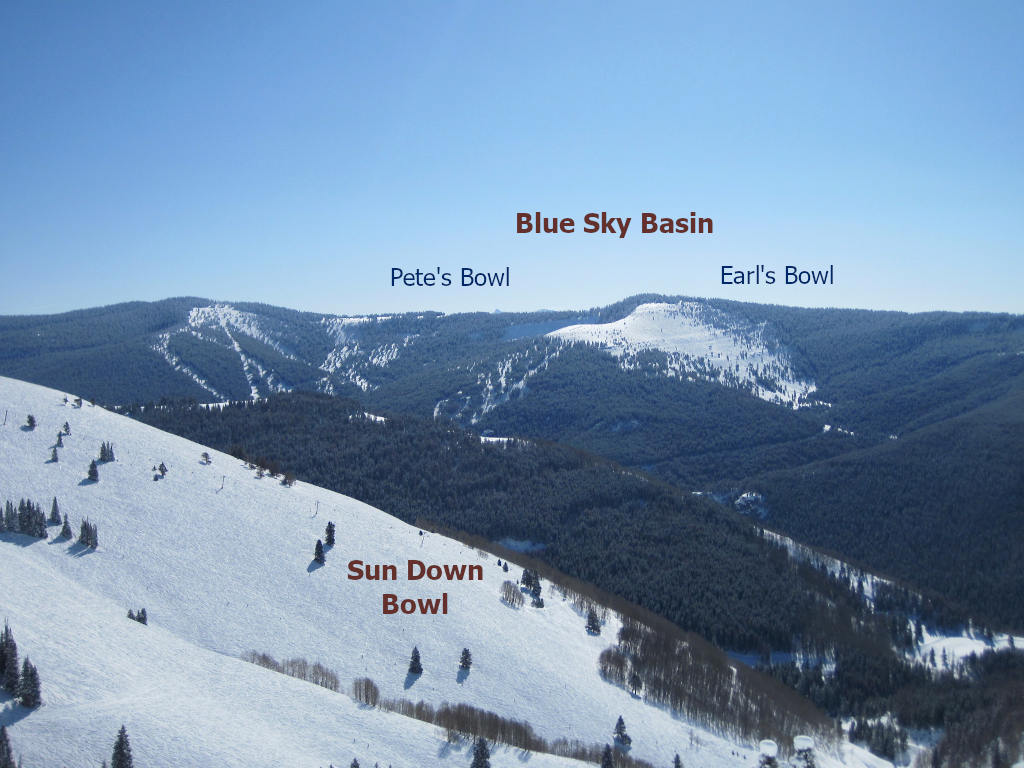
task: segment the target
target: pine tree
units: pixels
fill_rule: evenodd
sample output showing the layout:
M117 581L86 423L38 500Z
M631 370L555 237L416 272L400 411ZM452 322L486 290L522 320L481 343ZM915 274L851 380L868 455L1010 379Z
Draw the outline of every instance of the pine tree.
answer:
M36 428L36 420L34 415L30 414L27 417L26 424L29 430Z
M66 420L63 425L63 430L65 435L70 436L71 434L71 430L68 422Z
M66 512L63 517L63 524L60 533L60 537L66 539L72 539L72 533Z
M11 532L15 532L18 530L16 513L13 504L10 500L7 500L4 508L4 530Z
M159 474L160 472L161 477L165 477L168 471L168 469L164 463L165 462L161 462L158 468Z
M471 669L472 663L472 659L471 654L468 648L464 648L462 651L459 665L460 669L467 670Z
M54 463L58 463L59 459L56 447L52 447L50 461Z
M89 481L98 482L99 477L97 465L95 460L91 460L90 464L87 477Z
M15 768L15 764L9 738L7 733L6 726L0 726L0 768Z
M631 745L631 739L627 733L623 718L620 714L616 723L613 733L615 742L622 747L627 747Z
M133 768L133 763L129 739L124 725L122 725L117 737L113 750L110 768Z
M22 705L28 708L38 708L41 704L41 695L40 682L37 670L26 656L23 664L21 678L19 682L17 695Z
M360 766L357 759L355 758L354 757L350 765L350 768L360 768Z
M326 527L325 534L325 541L327 547L333 547L335 544L335 526L333 522L329 521Z
M58 432L56 440L56 447L63 447L63 438L62 440L63 434L60 432Z
M58 503L56 497L54 497L51 507L48 523L52 525L57 525L61 524L61 518Z
M423 670L421 663L420 654L417 647L414 646L412 651L411 658L408 670L409 674L416 675L422 674Z
M606 744L603 751L601 761L601 768L614 768L613 754L611 746Z
M673 761L673 768L683 768L681 759L677 752Z
M473 759L471 764L471 768L490 768L490 760L489 762L490 753L485 739L479 737L474 745Z
M148 619L146 609L142 608L137 614L137 621L144 625L148 625Z
M8 691L12 696L18 694L19 674L17 645L13 637L13 633L5 620L4 632L0 638L0 654L3 660L3 677L0 681L4 690Z
M324 551L323 544L322 540L318 539L315 546L315 550L314 559L317 563L321 564L325 564L325 556Z
M587 616L586 631L592 634L599 635L601 631L600 620L594 608L589 608Z

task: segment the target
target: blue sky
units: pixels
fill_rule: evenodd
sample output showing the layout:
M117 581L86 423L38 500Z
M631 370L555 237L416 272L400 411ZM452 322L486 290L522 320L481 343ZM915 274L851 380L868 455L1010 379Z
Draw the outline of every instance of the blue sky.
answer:
M1023 3L628 3L303 3L39 3L5 3L0 11L0 260L6 284L0 314L34 313L180 295L256 301L333 313L589 307L647 291L817 306L1024 312L1024 74ZM514 234L519 210L577 218L592 210L637 219L644 210L678 218L694 210L716 222L713 236L640 235L634 226L627 237ZM835 266L835 287L722 286L720 266ZM390 287L390 268L511 270L512 286L486 289Z

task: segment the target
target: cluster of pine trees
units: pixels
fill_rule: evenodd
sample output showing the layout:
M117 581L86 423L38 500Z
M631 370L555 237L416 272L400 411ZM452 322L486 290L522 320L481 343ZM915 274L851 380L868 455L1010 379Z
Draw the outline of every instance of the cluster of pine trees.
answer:
M98 527L86 518L81 521L78 543L89 548L94 549L98 548Z
M26 656L19 669L17 645L9 625L6 621L0 639L0 686L27 708L38 708L41 704L41 685L37 669Z
M891 721L881 721L873 722L862 719L853 721L849 733L849 737L851 741L864 743L872 753L886 758L891 761L906 751L908 734L896 724Z
M115 461L115 456L112 443L104 441L101 445L98 459L100 463L106 463Z
M47 519L40 505L25 499L21 499L16 509L10 500L5 502L3 513L0 517L0 532L20 533L39 538L45 539L47 535L46 529Z
M522 588L530 594L532 599L531 603L533 607L544 607L544 602L541 596L542 592L542 586L540 576L536 570L524 569L520 582Z

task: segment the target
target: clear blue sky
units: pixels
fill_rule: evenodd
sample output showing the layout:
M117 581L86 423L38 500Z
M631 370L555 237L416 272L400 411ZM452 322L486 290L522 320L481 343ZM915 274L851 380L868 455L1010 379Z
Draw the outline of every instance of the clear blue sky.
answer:
M445 311L587 307L645 290L817 306L1024 311L1024 3L681 3L613 5L528 1L511 3L4 3L0 9L0 260L5 285L0 314L36 313L179 295L258 301L336 314L435 308ZM515 214L519 209L579 219L590 210L637 218L643 210L679 217L694 210L715 220L714 236L515 235ZM721 286L720 266L835 265L837 286L824 288ZM391 288L390 267L512 269L510 289Z

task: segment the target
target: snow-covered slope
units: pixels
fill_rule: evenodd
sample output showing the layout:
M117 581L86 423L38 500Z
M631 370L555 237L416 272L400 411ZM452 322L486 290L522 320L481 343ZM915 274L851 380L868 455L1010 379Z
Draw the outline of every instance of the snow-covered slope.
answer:
M764 327L739 322L699 302L683 301L676 304L660 303L641 304L626 317L610 323L572 325L547 334L569 342L597 344L621 359L621 365L627 369L639 367L638 354L648 350L666 352L665 374L672 376L713 381L749 390L762 399L797 407L808 403L808 397L816 388L813 382L800 380L794 373L790 362L781 351L771 348L766 339Z
M239 661L246 650L319 661L338 672L344 692L357 677L372 677L385 697L464 703L530 722L541 737L607 743L617 716L623 715L633 739L632 755L665 766L678 751L687 765L726 766L753 760L754 750L702 730L600 679L596 661L619 627L613 615L599 638L585 633L583 617L545 583L546 608L510 608L498 599L501 581L519 574L503 572L493 557L437 535L426 534L351 498L300 483L290 487L254 473L232 457L209 450L212 464L200 459L205 448L87 404L78 409L58 392L0 377L0 405L8 414L0 433L0 499L30 498L48 507L54 496L76 530L85 516L98 526L100 547L93 552L58 538L53 526L46 541L15 534L0 534L0 612L9 619L22 655L31 657L42 678L44 706L29 713L7 700L0 716L28 767L95 764L108 755L117 728L127 723L140 766L346 765L356 756L363 765L468 765L467 748L445 744L443 731L410 719L359 707L346 696ZM405 581L406 562L412 559L434 564L481 565L482 581ZM408 598L448 597L448 615L382 615L382 593ZM356 560L398 566L398 582L348 580L347 564ZM574 761L498 748L494 765L569 766ZM320 569L312 562L314 546L329 519L337 524L339 540ZM99 466L99 483L85 481L87 468L104 440L113 443L117 461ZM425 673L416 680L405 675L413 645L421 651ZM48 461L58 431L66 420L71 428L56 463ZM474 654L472 672L460 677L457 666L463 646ZM147 609L149 627L126 619L128 608ZM847 765L864 764L861 751L848 749ZM30 413L38 421L34 431L20 427ZM153 468L163 462L169 472L156 481ZM819 765L836 766L833 757L822 755Z

